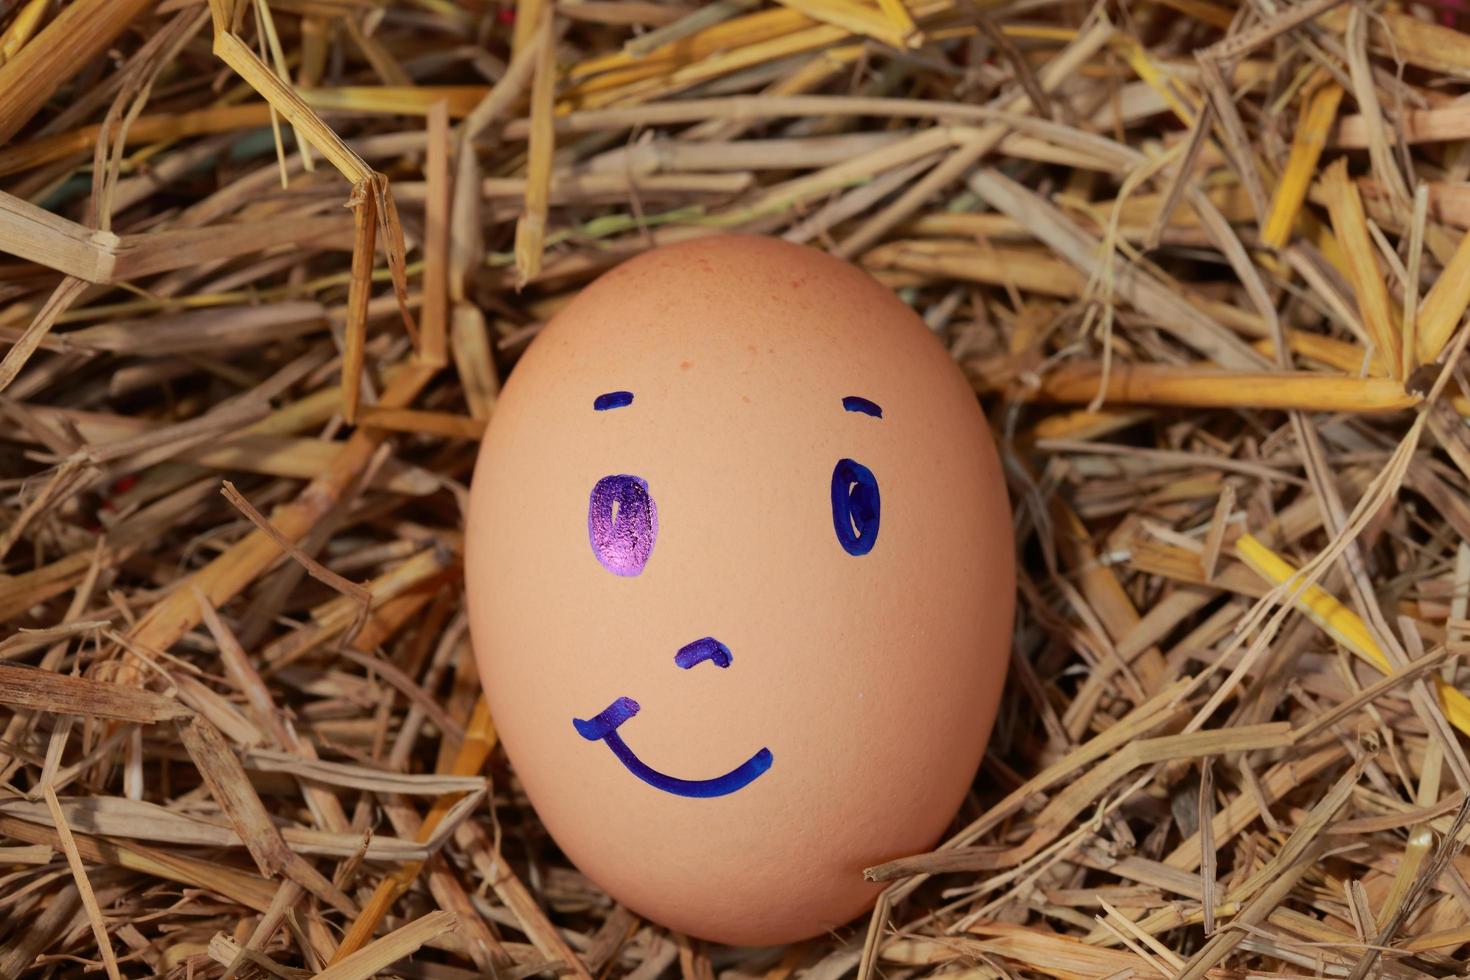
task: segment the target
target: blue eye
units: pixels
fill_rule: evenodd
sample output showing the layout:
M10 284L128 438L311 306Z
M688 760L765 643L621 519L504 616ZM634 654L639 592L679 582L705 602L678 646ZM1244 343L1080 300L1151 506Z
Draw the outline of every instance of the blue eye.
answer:
M859 556L868 554L876 544L880 523L880 496L878 483L871 470L851 459L845 458L838 461L834 469L831 484L831 498L834 529L839 542L850 555Z
M600 479L591 491L588 508L588 534L593 554L607 570L619 576L637 576L642 572L650 556L657 536L658 526L657 510L645 480L632 475L612 475Z

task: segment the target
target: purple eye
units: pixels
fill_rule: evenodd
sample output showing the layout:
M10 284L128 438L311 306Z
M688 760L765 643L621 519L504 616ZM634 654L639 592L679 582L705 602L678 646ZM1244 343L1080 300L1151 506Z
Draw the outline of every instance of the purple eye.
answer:
M589 498L588 517L589 540L595 557L608 571L620 576L637 576L642 572L651 554L658 532L657 511L645 480L632 475L610 475L599 480L592 490Z

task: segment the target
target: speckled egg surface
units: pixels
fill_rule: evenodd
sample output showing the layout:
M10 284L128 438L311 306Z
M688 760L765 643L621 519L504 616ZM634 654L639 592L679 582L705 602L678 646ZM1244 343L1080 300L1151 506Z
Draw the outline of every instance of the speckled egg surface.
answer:
M706 238L650 251L597 279L548 324L511 374L486 435L473 481L466 545L472 637L491 711L516 774L555 841L584 873L634 911L681 933L737 945L793 941L841 926L870 906L880 887L863 880L864 867L931 847L952 819L978 769L1006 672L1015 592L1009 505L991 437L971 388L937 340L899 299L861 270L815 250L761 237Z

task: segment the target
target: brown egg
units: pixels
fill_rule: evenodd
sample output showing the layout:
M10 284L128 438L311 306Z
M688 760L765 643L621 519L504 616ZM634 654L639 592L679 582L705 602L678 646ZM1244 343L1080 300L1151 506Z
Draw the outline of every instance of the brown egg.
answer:
M537 812L566 855L595 882L640 915L685 934L740 945L797 940L841 926L872 905L879 887L863 880L864 867L931 847L957 811L982 757L1007 668L1014 595L1013 543L1007 499L990 433L969 384L927 328L898 298L862 271L818 251L767 238L715 237L655 250L616 268L588 287L543 330L509 378L480 452L467 531L467 585L473 639L489 704L511 762Z

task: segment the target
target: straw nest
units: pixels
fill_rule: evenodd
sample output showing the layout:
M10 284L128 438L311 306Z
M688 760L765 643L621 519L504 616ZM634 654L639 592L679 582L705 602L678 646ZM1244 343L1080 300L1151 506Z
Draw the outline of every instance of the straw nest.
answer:
M1470 924L1464 641L1470 584L1470 387L1461 373L1470 289L1470 44L1461 3L1169 0L1104 3L908 0L473 2L422 0L10 0L0 4L0 480L0 976L519 977L703 978L1445 976L1464 971ZM465 481L500 382L546 318L592 275L651 245L731 229L783 235L858 261L913 302L971 378L999 433L1016 508L1021 605L1009 691L983 773L944 845L868 871L890 885L870 922L783 950L720 949L669 934L608 901L555 852L496 747L466 642L459 556Z

